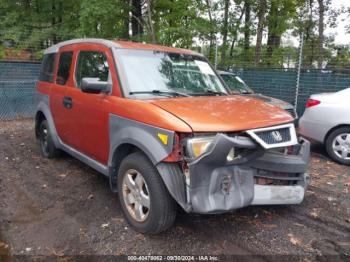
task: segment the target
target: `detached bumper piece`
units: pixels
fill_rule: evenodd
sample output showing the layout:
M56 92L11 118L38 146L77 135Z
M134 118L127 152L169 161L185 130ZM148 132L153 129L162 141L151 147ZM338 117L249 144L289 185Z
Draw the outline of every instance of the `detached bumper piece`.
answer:
M298 144L294 146L292 152L288 152L282 149L274 149L266 150L256 143L249 137L241 136L230 137L224 134L218 134L215 139L213 145L208 152L188 164L190 176L190 185L188 185L188 201L191 206L191 211L198 213L220 213L251 205L296 204L302 203L309 179L306 173L309 159L310 149L310 144L307 140L299 139Z

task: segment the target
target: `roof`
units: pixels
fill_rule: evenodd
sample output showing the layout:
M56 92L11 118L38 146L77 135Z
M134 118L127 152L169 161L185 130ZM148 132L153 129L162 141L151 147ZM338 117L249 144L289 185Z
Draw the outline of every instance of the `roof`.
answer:
M59 43L52 46L45 50L44 54L55 53L57 53L59 49L60 48L67 45L83 43L93 43L102 44L108 47L119 47L116 42L108 40L103 39L91 38L83 38L81 39L75 39L62 42Z
M115 43L117 43L120 48L139 49L150 50L166 52L178 53L194 55L200 55L202 56L203 55L199 53L192 50L187 49L177 48L165 46L154 44L148 44L144 43L127 41L121 40L116 40Z
M62 42L52 46L45 50L44 54L57 53L61 47L73 44L86 43L95 43L104 45L110 48L119 48L136 49L151 50L165 52L169 52L186 54L195 55L203 55L192 50L170 47L153 44L148 44L128 41L120 40L114 40L114 41L102 39L94 38L83 38L81 39L75 39L67 41Z

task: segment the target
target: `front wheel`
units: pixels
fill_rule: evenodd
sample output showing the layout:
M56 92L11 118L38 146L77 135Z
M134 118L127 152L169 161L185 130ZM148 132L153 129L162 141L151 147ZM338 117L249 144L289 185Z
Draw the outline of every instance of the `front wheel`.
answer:
M327 152L332 159L339 163L347 165L350 165L350 127L343 127L335 130L329 135L326 141L326 146Z
M165 230L172 226L175 220L176 214L176 204L170 195L156 169L146 156L139 152L128 155L121 163L118 174L118 190L119 200L125 216L129 224L135 228L139 232L144 233L155 234Z

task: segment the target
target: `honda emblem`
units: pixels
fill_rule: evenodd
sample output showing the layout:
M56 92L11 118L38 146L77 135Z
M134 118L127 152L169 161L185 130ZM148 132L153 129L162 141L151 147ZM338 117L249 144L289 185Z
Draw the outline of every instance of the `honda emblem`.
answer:
M274 141L280 142L284 139L283 138L280 132L278 131L274 131L270 134L272 134L272 137L276 140Z

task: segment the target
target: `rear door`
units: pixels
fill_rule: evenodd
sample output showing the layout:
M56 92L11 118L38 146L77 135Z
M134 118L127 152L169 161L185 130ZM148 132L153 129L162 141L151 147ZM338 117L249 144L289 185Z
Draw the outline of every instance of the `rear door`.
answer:
M72 63L73 53L72 51L66 51L62 50L57 55L58 59L57 60L56 73L54 78L54 82L51 87L50 100L50 108L53 118L58 135L63 142L67 144L70 131L67 120L69 116L69 108L67 108L67 104L65 102L65 96L67 91L67 87L70 83Z

